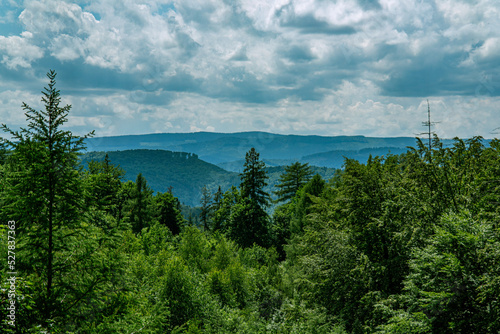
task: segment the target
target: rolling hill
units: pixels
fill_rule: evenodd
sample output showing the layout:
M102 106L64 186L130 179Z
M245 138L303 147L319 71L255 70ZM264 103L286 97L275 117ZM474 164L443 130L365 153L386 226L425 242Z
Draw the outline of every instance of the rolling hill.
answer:
M188 153L162 150L141 150L132 150L101 152L89 152L83 155L81 159L84 166L91 160L103 160L107 153L111 162L115 165L119 165L125 172L124 181L128 180L135 181L138 174L142 173L151 188L157 192L167 192L171 186L174 194L183 203L190 206L199 206L202 186L206 185L214 193L220 185L223 192L232 186L237 186L241 183L239 173L227 171L217 166L199 159L197 155ZM280 176L284 170L283 166L267 168L269 178L268 185L265 189L269 194L273 192ZM313 172L319 174L325 179L329 179L334 175L335 169L320 167L312 167Z
M220 184L225 187L233 183L233 180L238 176L219 167L201 160L194 154L161 150L142 150L132 150L101 152L90 152L83 155L82 160L85 167L89 160L103 160L106 153L108 153L109 159L115 165L119 165L126 173L123 180L130 180L135 181L138 174L142 173L151 188L157 192L167 192L171 186L174 194L185 204L193 206L199 203L199 193L204 184Z

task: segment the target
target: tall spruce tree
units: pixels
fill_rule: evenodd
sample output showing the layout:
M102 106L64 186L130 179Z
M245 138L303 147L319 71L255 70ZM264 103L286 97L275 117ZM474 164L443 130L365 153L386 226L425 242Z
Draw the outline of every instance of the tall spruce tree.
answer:
M264 187L267 186L267 173L265 169L265 163L259 159L259 153L252 147L246 154L243 174L240 174L241 182L240 186L241 192L243 198L248 198L257 205L264 208L269 205L270 198L269 194L264 191Z
M253 147L246 155L244 172L240 176L242 181L240 185L241 196L240 201L234 208L232 213L230 225L230 235L241 247L251 247L254 243L265 247L268 243L268 215L264 209L269 205L270 195L263 190L267 183L266 181L268 177L265 168L265 163L259 160L259 155Z
M71 105L61 107L60 91L56 89L56 71L48 71L49 84L42 92L42 101L45 105L45 110L36 110L25 103L21 104L28 122L28 126L17 131L12 130L3 123L1 128L12 138L3 140L9 150L7 159L2 214L17 222L17 233L18 244L22 245L19 256L18 269L33 275L38 289L35 298L37 310L30 321L46 326L48 322L62 315L67 308L59 302L68 291L65 287L64 272L68 270L69 251L80 230L83 205L83 188L77 167L79 152L84 149L84 137L74 136L71 132L60 129L66 122Z

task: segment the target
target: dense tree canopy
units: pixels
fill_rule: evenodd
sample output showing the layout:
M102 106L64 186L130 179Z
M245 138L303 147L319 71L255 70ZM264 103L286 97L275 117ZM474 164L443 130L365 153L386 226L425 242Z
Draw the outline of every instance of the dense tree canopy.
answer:
M358 333L374 332L387 333L495 333L499 324L491 318L497 311L494 306L498 299L490 293L499 286L492 283L491 277L498 277L498 266L491 262L499 253L485 255L499 240L496 209L491 204L498 199L495 187L490 186L498 181L496 170L500 158L497 139L486 149L480 137L464 141L456 138L454 147L444 148L436 137L432 152L418 140L416 148L404 155L370 159L366 165L350 160L346 161L344 170L331 186L316 199L311 214L306 217L304 234L294 238L288 253L294 256L297 275L308 283L304 289L334 316L339 318L349 332Z

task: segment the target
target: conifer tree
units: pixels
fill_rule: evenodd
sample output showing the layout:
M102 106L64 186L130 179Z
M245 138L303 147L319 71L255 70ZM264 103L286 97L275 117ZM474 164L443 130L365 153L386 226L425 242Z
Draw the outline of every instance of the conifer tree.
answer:
M285 172L280 175L279 182L276 186L278 190L274 192L278 197L277 202L284 202L289 200L294 197L300 188L310 180L312 176L312 172L309 165L306 163L303 164L297 161L297 162L285 167Z
M18 262L21 270L34 274L39 280L39 294L36 298L37 308L40 313L34 321L46 325L47 321L61 315L63 311L61 304L56 302L64 294L63 283L63 272L69 268L64 259L74 237L79 232L83 202L83 189L77 168L79 152L84 149L84 139L92 133L84 137L74 136L71 132L60 129L66 122L71 105L61 106L60 91L56 89L55 71L48 71L49 84L42 92L42 101L45 105L45 110L36 110L25 103L22 104L28 123L27 128L22 128L18 131L14 131L2 123L2 128L12 139L2 139L9 150L5 180L6 184L2 210L4 214L17 221L17 233L23 254Z
M149 226L151 222L152 214L152 195L153 191L148 187L146 179L142 175L142 173L139 173L136 179L134 192L133 193L131 203L131 210L130 219L132 226L133 231L136 233L140 233L142 229Z
M228 231L231 214L234 210L235 205L241 201L241 196L240 192L237 188L233 186L224 193L222 191L220 185L218 189L214 196L214 202L212 206L212 217L213 221L212 228L212 232L221 231L226 232Z
M113 165L110 160L107 153L103 161L97 161L93 160L88 163L88 171L86 174L86 181L88 196L86 206L93 206L100 210L112 215L116 218L118 218L118 196L121 186L121 180L125 174L125 171L118 166Z
M158 193L154 198L155 208L156 210L155 215L159 223L169 228L173 235L178 235L181 231L181 226L184 222L181 212L180 203L178 198L174 197L172 193L168 192L164 193Z
M265 192L263 188L267 185L267 175L264 162L259 160L259 155L253 147L246 155L245 167L244 171L240 176L242 181L240 185L241 195L240 201L233 210L230 225L230 235L237 243L244 247L250 247L255 243L259 245L264 246L268 244L268 215L264 209L269 205L270 198L269 194Z
M205 230L207 231L210 230L209 222L211 213L212 211L212 196L207 186L203 186L201 194L202 194L201 201L200 199L201 209L200 218Z
M259 160L259 153L256 152L255 148L251 148L246 154L243 174L240 174L241 182L240 186L241 192L243 198L248 198L260 207L268 207L270 198L269 194L264 191L264 187L268 185L266 181L268 177L265 168L265 163Z

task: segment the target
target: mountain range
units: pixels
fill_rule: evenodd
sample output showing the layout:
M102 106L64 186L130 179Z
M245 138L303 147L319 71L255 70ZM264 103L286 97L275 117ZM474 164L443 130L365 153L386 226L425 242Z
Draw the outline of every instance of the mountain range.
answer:
M269 180L265 190L272 194L285 166L297 161L311 164L313 171L327 180L333 176L336 169L341 168L346 156L364 163L370 155L375 156L404 153L411 146L416 146L416 139L408 137L384 138L357 136L337 136L333 137L317 136L282 135L262 132L221 133L195 132L197 133L169 133L90 138L86 140L87 152L81 157L84 165L91 160L102 160L107 152L112 163L121 167L126 173L124 179L134 181L139 173L143 175L152 189L158 192L165 192L170 189L185 205L196 206L200 204L201 190L204 185L213 193L220 187L223 191L240 184L240 174L243 170L245 155L253 146L259 153L261 159L266 163ZM451 140L445 140L444 145L451 145Z
M411 137L393 137L335 136L320 136L284 135L260 132L222 133L200 132L193 133L169 133L87 138L87 151L115 151L135 149L158 149L172 151L194 153L202 160L219 166L229 171L241 172L246 152L253 147L260 153L260 158L265 161L268 166L282 166L298 161L320 167L341 168L345 157L357 159L361 162L365 162L370 154L375 155L397 154L405 152L409 146L416 146L416 139ZM451 141L445 139L445 145Z

